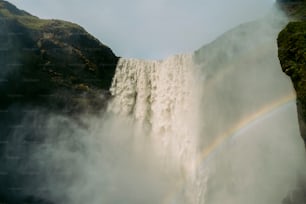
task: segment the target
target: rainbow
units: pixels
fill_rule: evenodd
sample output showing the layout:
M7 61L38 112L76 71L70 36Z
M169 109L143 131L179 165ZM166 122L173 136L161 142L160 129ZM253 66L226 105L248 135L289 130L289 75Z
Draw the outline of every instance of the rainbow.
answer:
M262 107L257 111L252 114L251 114L239 121L220 135L216 137L216 139L202 151L197 160L197 163L201 162L204 159L220 145L226 140L245 127L248 127L256 121L272 112L273 112L280 109L289 103L295 101L296 96L293 92L289 94Z
M280 110L288 104L294 102L296 98L295 92L290 93L262 107L258 110L242 119L222 133L216 137L214 141L204 149L202 150L197 158L196 167L199 168L204 160L206 160L209 155L213 152L217 150L219 146L223 144L230 138L243 129L249 127L257 121L262 118L276 111ZM163 204L173 203L175 199L175 195L182 191L182 190L185 185L184 181L177 182L177 184L175 189L168 193L164 200Z

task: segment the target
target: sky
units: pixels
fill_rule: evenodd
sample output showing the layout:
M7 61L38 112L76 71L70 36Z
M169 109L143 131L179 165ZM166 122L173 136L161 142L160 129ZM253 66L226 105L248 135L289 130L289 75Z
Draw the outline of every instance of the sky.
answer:
M111 48L117 56L147 59L161 59L174 54L191 52L206 44L228 30L244 22L253 20L265 15L271 8L276 0L165 0L71 0L8 0L19 8L41 18L56 19L71 21L80 25L93 35L103 43Z

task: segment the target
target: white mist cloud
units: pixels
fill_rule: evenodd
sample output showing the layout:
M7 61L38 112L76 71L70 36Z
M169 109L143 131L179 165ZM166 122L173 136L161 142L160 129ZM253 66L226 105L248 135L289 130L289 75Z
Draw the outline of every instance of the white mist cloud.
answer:
M83 26L91 33L104 43L111 47L117 55L126 57L147 58L162 58L177 53L186 52L190 52L194 50L217 37L227 30L241 23L255 19L264 15L272 6L275 0L234 0L230 1L224 0L214 0L216 1L202 0L185 1L179 0L154 0L156 1L142 0L123 1L115 0L105 0L101 1L95 0L87 1L75 0L65 1L55 0L51 1L29 0L25 1L17 0L8 0L20 8L40 17L62 19L75 22Z

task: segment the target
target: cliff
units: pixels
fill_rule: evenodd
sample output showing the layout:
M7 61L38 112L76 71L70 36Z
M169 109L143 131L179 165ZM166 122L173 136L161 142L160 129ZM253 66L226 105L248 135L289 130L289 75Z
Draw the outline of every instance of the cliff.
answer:
M280 33L277 40L278 46L278 55L281 65L283 72L287 74L291 79L293 84L296 91L297 99L297 108L300 131L302 137L306 144L306 0L278 0L280 7L286 12L288 16L291 21ZM306 202L306 182L305 175L299 175L298 180L297 189L289 193L289 195L283 200L283 204L297 204Z
M73 23L57 20L46 20L33 16L26 12L18 9L11 4L5 1L0 1L0 61L1 65L0 82L0 108L4 109L16 103L42 105L55 109L69 109L66 111L72 111L81 109L85 107L95 107L99 105L101 100L97 98L102 89L106 92L110 85L118 59L110 48L100 42L88 33L81 27Z
M278 0L279 5L285 12L291 20L288 24L280 33L277 40L279 49L278 54L282 69L291 79L295 88L297 96L297 102L299 122L301 134L305 142L306 140L306 0Z
M283 71L290 77L292 81L297 94L297 99L298 113L300 125L301 134L305 142L306 140L306 79L306 20L301 22L290 22L286 27L279 35L278 39L279 53L279 57Z
M108 96L108 91L119 58L114 54L110 48L100 42L81 27L73 23L57 20L44 20L18 9L13 5L5 1L0 0L0 119L0 199L0 203L51 203L40 198L39 194L35 190L32 196L25 195L17 189L27 189L24 183L27 179L31 183L33 176L23 174L17 166L24 166L28 164L27 155L18 149L18 145L13 145L15 140L34 141L44 140L43 135L30 127L25 127L23 136L14 137L14 132L32 109L41 110L41 114L55 113L74 115L86 111L96 112L103 107L105 102L104 98ZM35 143L31 146L27 145L27 152L35 147ZM14 160L10 157L11 153L21 159ZM8 153L12 148L13 152Z

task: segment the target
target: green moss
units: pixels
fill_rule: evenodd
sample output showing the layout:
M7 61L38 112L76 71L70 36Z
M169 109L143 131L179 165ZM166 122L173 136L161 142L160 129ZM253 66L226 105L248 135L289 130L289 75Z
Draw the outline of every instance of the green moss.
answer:
M278 37L279 57L282 68L285 73L290 76L297 94L298 113L300 120L301 134L306 142L306 131L305 127L306 121L306 21L301 21L299 22L290 22L280 33Z
M4 77L6 82L0 84L0 109L4 109L13 103L41 105L58 109L65 107L72 110L79 106L79 100L73 100L77 97L84 96L88 102L95 110L101 103L99 97L102 90L108 91L114 74L118 59L114 54L111 49L104 45L88 33L83 28L76 24L59 20L50 20L40 19L24 11L18 9L13 5L5 1L0 0L0 29L2 32L0 38L0 42L7 43L8 49L0 51L0 62L3 69L8 70ZM55 95L58 97L47 97ZM12 96L23 96L17 98ZM9 66L15 64L19 66Z
M279 52L279 56L282 67L284 72L288 74L293 80L294 84L297 85L300 79L301 80L306 73L306 22L290 22L286 27L279 35L278 40ZM295 87L298 88L304 88L302 87Z
M82 29L81 27L76 24L69 22L58 20L51 20L41 19L26 12L18 9L14 6L4 1L0 1L0 15L8 20L14 20L18 22L23 25L23 26L33 30L40 30L46 27L51 27L49 26L55 27L58 29Z

